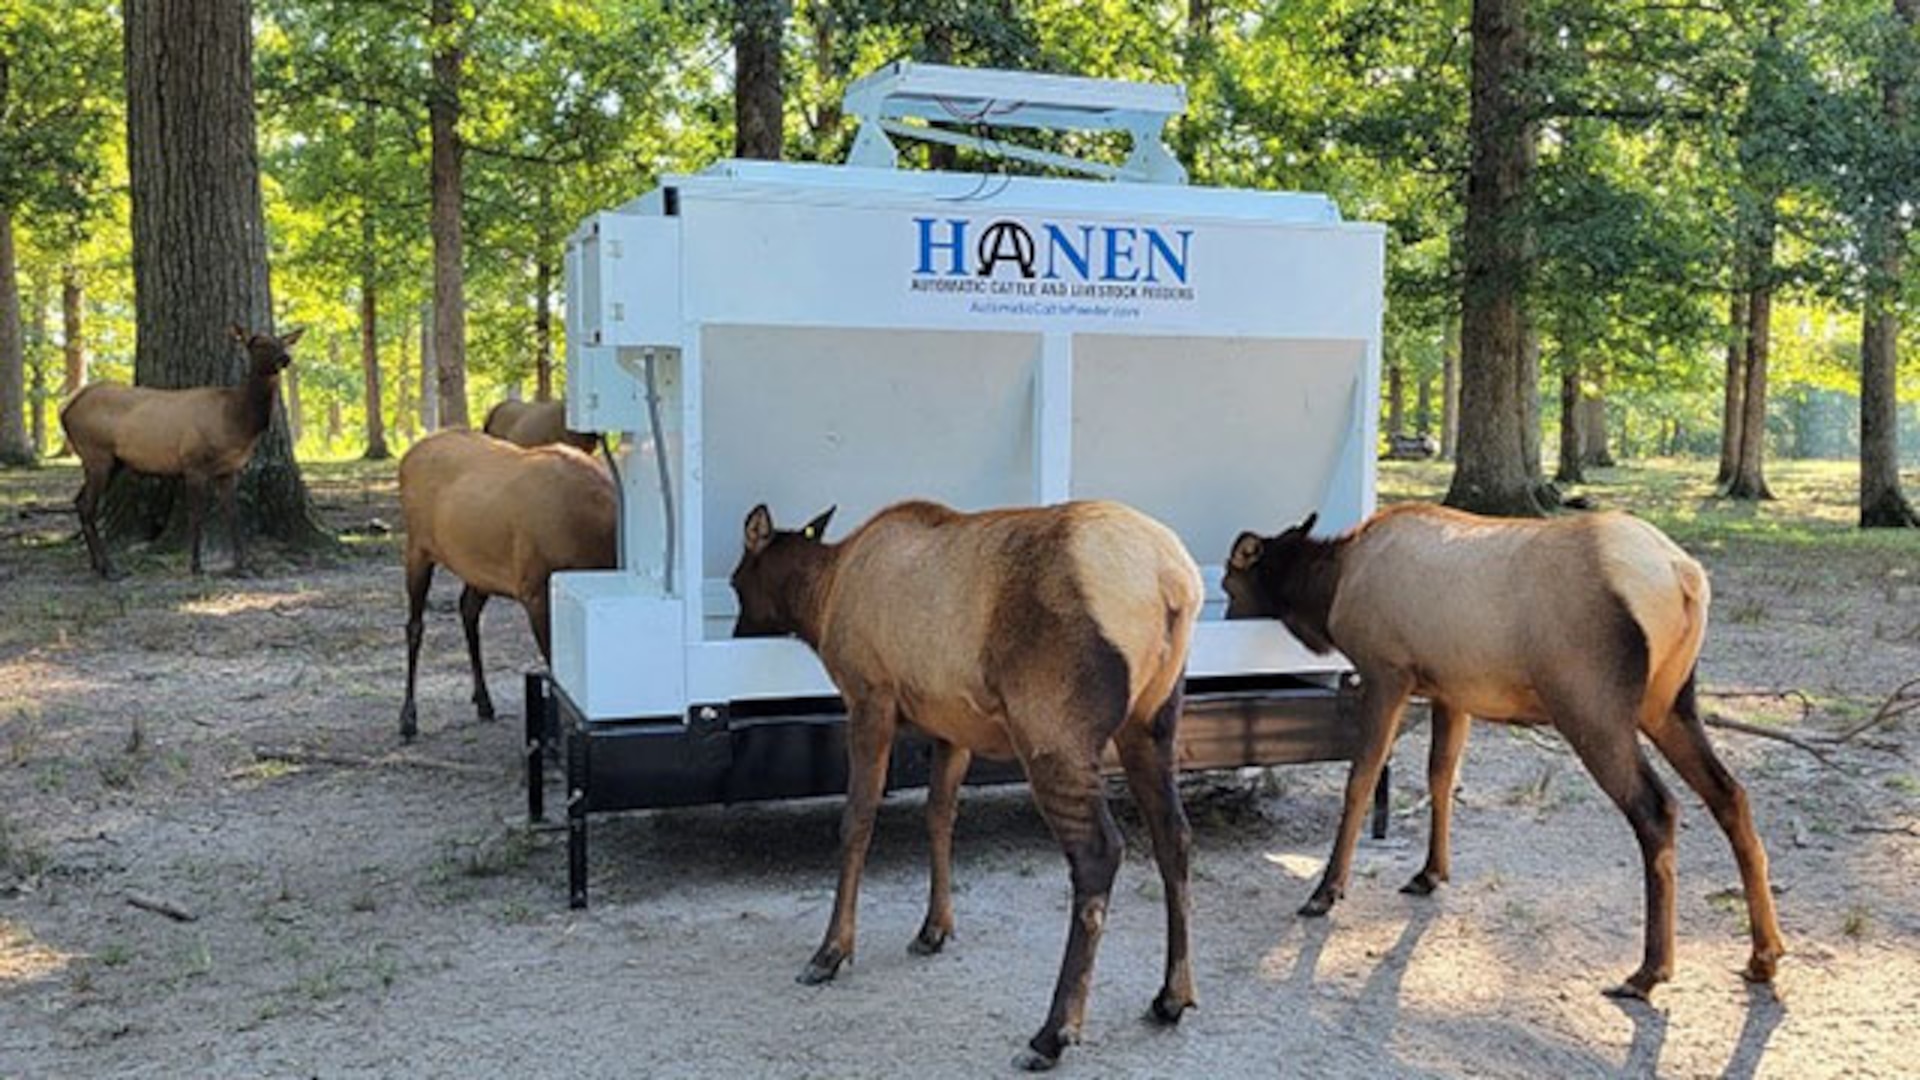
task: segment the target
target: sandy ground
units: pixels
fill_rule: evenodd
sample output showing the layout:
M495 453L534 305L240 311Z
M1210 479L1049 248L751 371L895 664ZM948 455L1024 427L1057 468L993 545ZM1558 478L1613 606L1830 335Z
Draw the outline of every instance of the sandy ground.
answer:
M266 746L376 755L392 750L403 669L401 579L391 538L361 539L324 565L267 560L260 578L188 580L177 557L129 558L135 579L110 586L88 577L65 505L71 470L0 476L0 1076L477 1076L972 1077L998 1075L1043 1015L1064 938L1068 893L1064 864L1019 788L967 794L956 841L958 937L936 958L907 954L925 899L920 795L898 795L883 811L863 895L858 962L825 988L793 982L824 928L835 875L838 799L634 815L595 822L592 910L566 910L563 833L525 826L518 756L518 674L535 656L519 610L496 602L485 621L499 724L473 721L451 580L438 583L423 659L420 756L455 767L287 765L257 755ZM1754 797L1792 950L1775 991L1743 985L1744 911L1728 847L1697 800L1683 796L1677 977L1650 1005L1618 1005L1598 993L1638 963L1642 914L1638 856L1625 824L1553 736L1478 726L1461 782L1453 884L1425 900L1395 891L1423 858L1423 731L1397 750L1392 836L1363 843L1354 888L1329 920L1295 918L1330 844L1341 767L1190 778L1184 785L1197 836L1195 948L1202 1007L1172 1032L1141 1023L1163 959L1163 910L1142 830L1116 791L1129 841L1094 984L1085 1042L1061 1066L1077 1076L1895 1076L1920 1071L1920 778L1914 717L1838 751L1831 769L1791 746L1723 732L1718 742ZM1831 731L1863 715L1920 667L1920 547L1798 551L1732 543L1701 552L1714 572L1718 621L1702 668L1709 689L1803 688L1816 706L1804 722L1794 699L1715 697L1715 709ZM393 516L391 487L357 471L318 485L326 516L341 528ZM183 923L128 904L132 893L168 900L196 917Z

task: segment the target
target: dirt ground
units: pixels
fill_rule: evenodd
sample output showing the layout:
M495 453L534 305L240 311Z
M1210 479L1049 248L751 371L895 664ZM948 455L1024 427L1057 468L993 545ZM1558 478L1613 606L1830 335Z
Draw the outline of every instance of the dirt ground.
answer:
M862 899L858 963L824 988L793 982L824 930L835 874L838 799L636 815L595 821L591 910L566 909L564 833L525 826L519 767L519 673L536 660L520 611L495 602L484 624L500 723L473 720L451 580L438 582L422 662L420 744L376 764L287 764L259 754L266 747L379 756L393 751L404 665L400 576L392 537L355 535L336 556L294 563L265 552L261 577L187 579L179 556L130 556L131 580L107 585L89 576L67 507L75 474L61 467L0 477L0 1076L476 1076L974 1077L999 1075L1042 1018L1064 938L1068 893L1064 864L1019 788L968 792L956 838L957 938L934 959L908 955L927 887L919 794L896 796L883 811ZM1062 1064L1078 1076L1895 1076L1920 1070L1920 780L1915 713L1832 751L1832 768L1794 746L1723 731L1717 741L1755 800L1791 949L1775 991L1744 986L1744 909L1727 844L1695 798L1682 795L1678 974L1651 1005L1618 1005L1598 993L1638 963L1643 915L1638 856L1627 827L1553 735L1477 726L1461 782L1453 884L1422 900L1395 891L1423 858L1425 733L1405 737L1396 752L1392 835L1363 842L1355 884L1329 920L1295 918L1327 853L1344 768L1320 766L1191 778L1184 787L1197 833L1195 949L1202 1007L1172 1032L1140 1022L1158 982L1164 939L1158 885L1138 822L1122 810L1130 845L1100 955L1084 1042ZM1920 668L1920 540L1858 540L1800 522L1783 537L1698 522L1681 534L1712 568L1717 610L1702 671L1709 692L1799 689L1805 697L1714 696L1711 708L1750 720L1832 732L1861 719ZM356 466L314 470L324 516L343 530L395 519L391 475ZM194 916L182 922L130 904L132 896L164 900Z

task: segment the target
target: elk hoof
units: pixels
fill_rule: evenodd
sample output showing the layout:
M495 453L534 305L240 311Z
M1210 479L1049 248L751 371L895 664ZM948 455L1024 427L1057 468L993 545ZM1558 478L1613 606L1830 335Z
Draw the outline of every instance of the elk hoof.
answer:
M100 575L105 581L116 582L127 578L128 572L116 566L109 565L98 570Z
M929 923L922 928L908 947L911 954L919 956L931 956L941 952L950 934L949 930Z
M1049 1057L1031 1048L1026 1048L1014 1057L1012 1064L1015 1068L1029 1072L1043 1072L1052 1070L1058 1063L1058 1056Z
M797 982L803 985L818 985L832 980L846 957L844 951L832 946L823 946L814 956L796 978Z
M1743 978L1750 983L1763 984L1772 982L1776 973L1778 958L1778 954L1767 954L1755 953L1742 973Z
M496 717L494 706L489 697L485 696L476 696L474 702L479 720L487 722L494 721Z
M1654 987L1668 980L1670 976L1664 973L1648 971L1645 967L1631 975L1621 984L1602 990L1605 996L1618 1000L1633 1000L1648 1001Z
M1048 1071L1056 1067L1064 1047L1078 1041L1077 1033L1067 1029L1063 1029L1056 1032L1041 1031L1029 1043L1013 1060L1014 1066L1025 1071L1036 1072Z
M1424 869L1407 882L1400 891L1405 894L1419 896L1427 896L1433 893L1445 878Z
M1299 916L1314 918L1324 916L1331 910L1339 896L1339 891L1323 887L1317 890L1298 911Z
M1169 989L1163 988L1151 1004L1149 1016L1154 1021L1164 1025L1178 1025L1185 1011L1196 1005L1190 994L1176 994Z
M400 718L400 735L403 742L410 744L414 741L417 735L417 709L411 702L403 706Z

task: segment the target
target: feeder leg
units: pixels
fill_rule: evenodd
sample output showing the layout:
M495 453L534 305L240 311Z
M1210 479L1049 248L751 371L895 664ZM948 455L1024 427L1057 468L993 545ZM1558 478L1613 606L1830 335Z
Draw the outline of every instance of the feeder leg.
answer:
M587 908L587 881L589 737L584 724L576 724L566 737L569 888L569 904L574 910Z
M544 761L547 732L547 696L544 676L538 672L530 672L525 675L524 686L525 763L529 822L544 821Z

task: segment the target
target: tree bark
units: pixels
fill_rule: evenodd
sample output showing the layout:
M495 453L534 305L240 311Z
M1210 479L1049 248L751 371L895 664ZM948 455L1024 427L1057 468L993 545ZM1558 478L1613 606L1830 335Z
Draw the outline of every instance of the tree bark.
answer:
M1906 229L1897 205L1886 205L1869 218L1863 247L1869 260L1869 275L1862 318L1860 418L1860 524L1861 528L1920 527L1920 518L1902 490L1899 471L1897 390L1899 317L1896 309L1903 272ZM1910 72L1905 63L1889 63L1881 76L1882 110L1889 133L1896 138L1904 125ZM1911 46L1920 0L1894 0L1893 9L1905 30L1906 43Z
M1616 462L1611 450L1606 403L1606 370L1604 362L1597 362L1586 383L1590 390L1583 385L1580 426L1582 445L1582 460L1584 465L1600 467L1613 467Z
M1743 427L1750 298L1741 284L1731 294L1729 303L1728 336L1726 352L1720 463L1715 485L1722 488L1732 483L1737 467Z
M1764 213L1764 221L1753 254L1754 285L1749 298L1741 435L1734 475L1727 488L1728 497L1744 500L1770 500L1774 498L1764 478L1768 365L1770 349L1770 316L1773 285L1771 279L1774 248L1774 222L1770 206Z
M1440 458L1451 462L1456 457L1458 436L1460 343L1459 321L1457 317L1449 317L1443 351L1440 439Z
M375 215L377 195L372 189L372 180L378 148L376 106L368 103L362 113L361 165L363 170L360 206L360 340L362 360L367 442L363 457L367 460L387 460L392 456L387 445L382 407L382 380L378 350L378 237Z
M47 311L49 298L47 276L42 273L36 276L33 296L30 304L31 320L26 340L28 348L27 364L30 382L28 389L30 439L36 457L44 457L47 452L47 431L46 420L48 392L47 383L48 352Z
M1570 356L1562 359L1560 385L1560 435L1558 445L1558 462L1554 479L1556 483L1569 484L1586 483L1583 468L1585 461L1584 419L1582 407L1579 363Z
M236 323L263 333L273 328L255 134L250 0L128 0L123 6L136 320L135 383L165 388L235 384L246 375L247 357L229 340L228 327ZM271 419L240 479L241 528L302 545L324 539L293 456L284 409L276 399ZM108 491L105 523L108 534L157 536L176 515L178 483L146 484L125 473Z
M1397 359L1389 361L1387 365L1387 432L1389 436L1404 434L1404 380L1402 363Z
M463 428L470 426L466 389L464 276L463 271L463 147L458 130L464 49L456 19L454 0L431 0L430 22L434 43L431 64L433 83L429 105L431 137L431 230L434 248L434 352L437 370L437 417L444 426Z
M534 332L536 352L536 386L535 397L537 401L552 401L553 365L552 298L554 267L544 253L536 263L536 291L534 321Z
M789 0L733 0L733 44L735 59L735 157L749 159L780 160L784 147L784 93L782 69L784 27L789 14Z
M395 377L396 385L396 417L395 426L402 438L410 443L416 439L418 431L412 390L413 382L411 355L412 328L410 324L403 324L396 338L399 356Z
M21 466L34 464L35 457L26 422L25 367L25 345L22 325L11 208L0 204L0 466Z
M1539 516L1542 512L1526 457L1527 436L1521 427L1528 408L1518 397L1527 362L1527 327L1520 300L1527 272L1524 203L1534 159L1533 130L1522 94L1528 49L1523 0L1474 0L1472 12L1472 90L1470 132L1472 156L1467 189L1458 460L1446 504L1488 514Z
M1432 403L1433 397L1433 380L1431 370L1422 371L1416 385L1415 424L1418 435L1431 436L1433 425Z
M62 302L64 369L63 397L69 397L80 389L87 380L87 358L84 333L84 287L78 268L70 264L62 269Z

